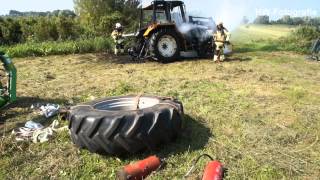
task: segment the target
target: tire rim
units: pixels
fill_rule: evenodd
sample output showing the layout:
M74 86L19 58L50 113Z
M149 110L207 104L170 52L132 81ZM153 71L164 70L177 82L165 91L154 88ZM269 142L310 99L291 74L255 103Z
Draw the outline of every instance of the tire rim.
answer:
M158 98L150 97L141 97L138 99L135 97L127 97L125 98L122 97L118 98L102 101L93 105L94 108L99 110L116 111L128 111L137 110L137 106L139 110L149 108L154 106L160 103L160 101Z
M158 46L158 50L160 54L164 57L173 57L177 50L177 43L174 37L173 37L169 35L164 35L159 39Z

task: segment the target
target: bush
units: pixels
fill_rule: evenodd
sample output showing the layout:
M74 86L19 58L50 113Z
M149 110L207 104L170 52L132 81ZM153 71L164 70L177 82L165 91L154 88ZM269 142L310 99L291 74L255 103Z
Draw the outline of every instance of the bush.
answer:
M21 27L19 23L13 19L9 18L5 19L1 19L0 22L0 34L1 32L0 39L0 45L5 44L13 44L21 42L23 36L22 34Z
M260 16L256 17L255 21L254 19L254 24L269 24L270 23L270 19L269 16L263 15L265 16Z
M288 36L280 39L280 47L284 50L296 51L297 52L305 53L309 51L314 40L320 37L320 32L317 27L309 26L301 26L295 30Z
M4 51L11 57L17 57L38 56L57 55L70 54L85 53L94 52L109 51L112 46L112 42L110 38L97 37L97 38L81 40L60 42L58 41L52 41L39 43L33 42L29 42L22 44L18 44L14 46L0 47L0 51Z
M60 16L56 18L56 25L60 40L72 40L76 39L80 36L79 34L80 28L77 24L78 22L73 18L68 17L64 16Z
M44 18L40 18L34 27L34 35L35 39L39 42L50 41L54 41L58 39L59 38L59 34L56 23L49 18L43 17Z
M62 13L58 13L63 15L56 16L47 16L25 17L0 17L0 45L12 45L27 42L31 42L35 41L40 42L63 40L72 40L79 39L83 34L87 34L84 28L79 25L79 21L77 17L64 15ZM58 12L63 12L62 10Z

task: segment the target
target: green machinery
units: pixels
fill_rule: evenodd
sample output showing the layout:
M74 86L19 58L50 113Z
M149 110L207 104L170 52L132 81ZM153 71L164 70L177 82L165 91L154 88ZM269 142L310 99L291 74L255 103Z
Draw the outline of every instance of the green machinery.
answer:
M313 44L311 50L311 59L315 60L320 61L320 38L318 38Z
M2 52L0 52L0 59L2 64L4 68L4 72L5 72L4 76L5 77L1 76L0 83L0 109L9 103L10 103L16 100L16 85L17 75L17 71L14 65L10 59ZM2 83L6 83L7 84L2 84Z

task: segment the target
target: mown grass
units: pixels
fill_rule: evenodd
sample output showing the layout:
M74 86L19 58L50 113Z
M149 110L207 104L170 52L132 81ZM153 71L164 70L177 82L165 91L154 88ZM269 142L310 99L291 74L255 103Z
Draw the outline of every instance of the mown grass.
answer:
M288 35L296 28L296 26L276 25L254 25L248 24L250 25L244 25L237 28L232 34L232 40L237 42L248 43L254 41L252 42L259 40L275 40Z
M276 51L289 51L303 54L307 54L311 52L311 47L315 40L319 38L320 33L317 27L313 26L297 26L275 25L248 25L246 26L242 26L238 28L233 32L232 41L237 42L234 44L238 52L246 52L265 51L269 52Z
M265 51L269 52L273 51L288 50L294 50L292 49L284 49L288 46L283 39L287 37L297 28L296 26L278 25L247 25L245 26L241 26L236 29L232 34L232 42L234 42L234 45L238 52L248 52ZM282 39L282 43L280 43L280 39Z
M102 52L110 52L112 44L112 42L110 38L97 37L92 39L82 39L71 41L51 41L39 43L35 42L28 42L23 44L19 44L11 46L0 46L0 51L6 52L10 57L29 57L54 55L77 54L85 53Z
M0 143L0 179L24 179L28 178L41 179L45 178L64 179L114 179L116 172L121 166L153 154L166 157L168 162L175 164L175 166L168 165L165 169L151 175L150 179L183 179L194 158L206 152L224 163L228 170L227 179L318 179L320 171L319 133L320 129L320 95L319 91L320 71L320 63L305 60L302 55L283 51L265 52L261 50L237 53L229 57L229 62L214 64L211 59L188 60L167 64L152 62L138 63L130 62L128 57L115 57L105 54L93 54L14 59L18 72L18 101L7 108L1 111L0 119L7 122L0 129L2 136ZM10 130L23 122L38 117L29 108L31 104L44 101L62 104L75 104L95 98L116 95L136 94L141 93L178 97L184 104L186 116L183 132L176 142L163 146L159 150L120 158L93 154L85 150L80 150L72 144L68 132L61 132L46 144L17 143L10 137ZM200 178L207 160L202 159L190 179Z

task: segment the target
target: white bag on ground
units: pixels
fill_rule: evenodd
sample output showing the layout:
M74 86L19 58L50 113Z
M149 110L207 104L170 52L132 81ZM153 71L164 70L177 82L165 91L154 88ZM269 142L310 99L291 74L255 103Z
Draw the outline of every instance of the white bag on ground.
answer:
M55 104L48 104L44 106L42 106L40 107L41 113L42 114L47 118L49 118L55 116L57 114L58 114L60 107L59 105Z

